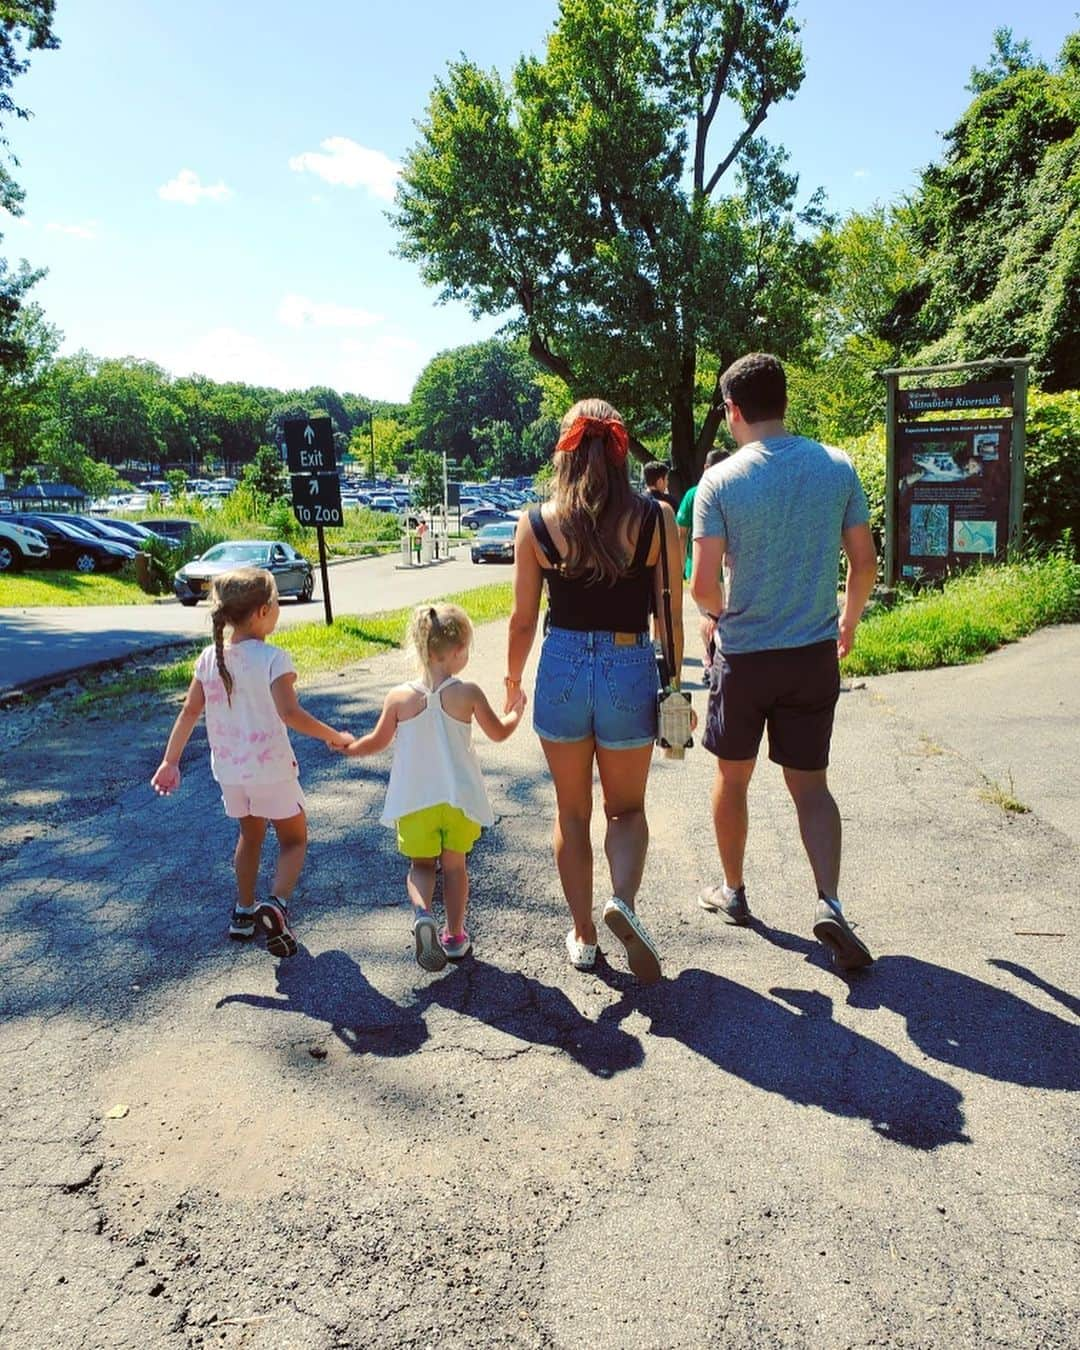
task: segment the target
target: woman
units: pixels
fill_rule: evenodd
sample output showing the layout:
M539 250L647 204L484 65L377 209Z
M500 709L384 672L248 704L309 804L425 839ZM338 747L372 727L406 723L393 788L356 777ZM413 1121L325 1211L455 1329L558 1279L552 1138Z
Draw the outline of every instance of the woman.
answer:
M604 922L625 945L630 967L643 983L660 979L658 952L634 911L649 839L644 800L656 728L657 669L649 633L649 611L662 613L661 512L668 557L676 673L682 665L682 562L678 532L670 506L640 497L631 489L626 467L628 436L620 414L604 400L588 399L575 404L564 417L555 454L551 500L520 517L515 540L514 606L510 621L506 684L508 709L514 702L535 636L543 584L547 583L550 613L535 684L533 721L555 784L557 809L554 831L554 854L573 923L565 941L571 963L580 971L593 968L598 948L593 912L593 859L590 835L594 759L599 772L607 822L605 845L613 895L604 907Z

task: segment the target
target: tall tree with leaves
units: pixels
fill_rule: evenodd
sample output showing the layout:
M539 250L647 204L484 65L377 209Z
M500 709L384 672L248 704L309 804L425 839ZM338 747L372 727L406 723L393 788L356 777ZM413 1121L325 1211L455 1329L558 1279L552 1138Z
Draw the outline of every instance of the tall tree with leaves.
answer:
M11 151L7 128L12 117L24 119L30 115L28 110L15 103L11 92L14 81L28 69L30 53L57 47L58 42L52 31L54 0L0 0L0 206L11 215L21 215L24 191L15 181L10 168L18 163ZM17 371L33 359L33 348L27 347L18 318L28 291L45 273L33 269L24 261L14 268L0 256L0 370Z
M668 429L676 471L685 482L694 478L723 418L716 372L748 346L793 351L806 332L805 288L818 282L818 253L799 235L793 206L798 181L784 169L785 156L756 137L772 107L797 92L804 72L796 25L785 0L564 0L543 59L521 59L509 84L465 59L451 65L430 98L419 141L407 155L396 207L402 254L419 262L424 279L483 314L508 314L537 362L564 380L573 396L601 393L615 401L642 436ZM816 200L803 217L816 219Z
M1036 376L1047 390L1080 387L1080 32L1069 36L1054 69L1033 59L1027 43L1017 43L1008 30L998 30L990 66L972 71L970 87L976 96L947 136L943 160L925 170L913 206L915 246L923 261L917 277L898 298L883 332L918 362L1034 354Z

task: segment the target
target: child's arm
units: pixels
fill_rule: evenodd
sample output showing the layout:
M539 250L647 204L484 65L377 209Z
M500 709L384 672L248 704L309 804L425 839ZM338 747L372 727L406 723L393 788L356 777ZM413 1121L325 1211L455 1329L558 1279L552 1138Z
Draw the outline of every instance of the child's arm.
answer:
M301 706L295 689L296 673L289 672L274 679L271 689L276 709L281 719L290 729L323 741L331 748L343 749L353 740L351 733L337 731L305 711Z
M159 795L167 796L179 787L181 779L179 761L205 706L205 698L202 684L194 677L189 686L183 706L175 721L167 743L163 759L151 780L151 785Z
M482 689L476 684L467 684L463 687L472 698L472 714L480 728L489 739L495 742L505 741L514 731L519 724L527 702L525 692L518 686L515 690L508 687L509 710L506 716L501 717L495 713Z
M402 689L394 688L387 694L379 717L372 731L361 737L351 741L344 749L344 754L355 757L376 754L387 748L392 742L398 723L398 710L402 703L403 693ZM407 696L411 691L405 690L403 695Z

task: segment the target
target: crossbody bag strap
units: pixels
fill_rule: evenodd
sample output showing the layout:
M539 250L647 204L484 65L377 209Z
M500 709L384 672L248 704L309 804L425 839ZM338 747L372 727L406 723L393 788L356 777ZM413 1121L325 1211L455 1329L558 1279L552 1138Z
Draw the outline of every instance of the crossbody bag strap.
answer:
M663 616L663 634L660 647L664 648L664 637L666 637L666 647L663 658L666 676L663 680L664 688L675 688L678 684L678 677L675 667L675 654L671 605L670 575L666 541L666 532L663 511L660 503L656 502L655 506L660 538L660 562L662 570L662 588L661 593Z

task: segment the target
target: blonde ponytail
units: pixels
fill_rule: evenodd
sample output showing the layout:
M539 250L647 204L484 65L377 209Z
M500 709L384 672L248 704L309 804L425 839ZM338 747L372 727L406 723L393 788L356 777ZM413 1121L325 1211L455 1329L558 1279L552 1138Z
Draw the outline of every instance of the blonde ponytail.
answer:
M276 595L276 585L271 573L259 568L243 568L221 574L213 579L211 618L214 640L216 668L224 686L230 704L234 683L225 663L224 638L226 628L242 625L255 611L274 602Z
M437 659L455 649L471 645L473 634L471 621L463 609L453 604L419 605L414 612L408 627L408 641L415 653L423 676L430 682L432 658Z

